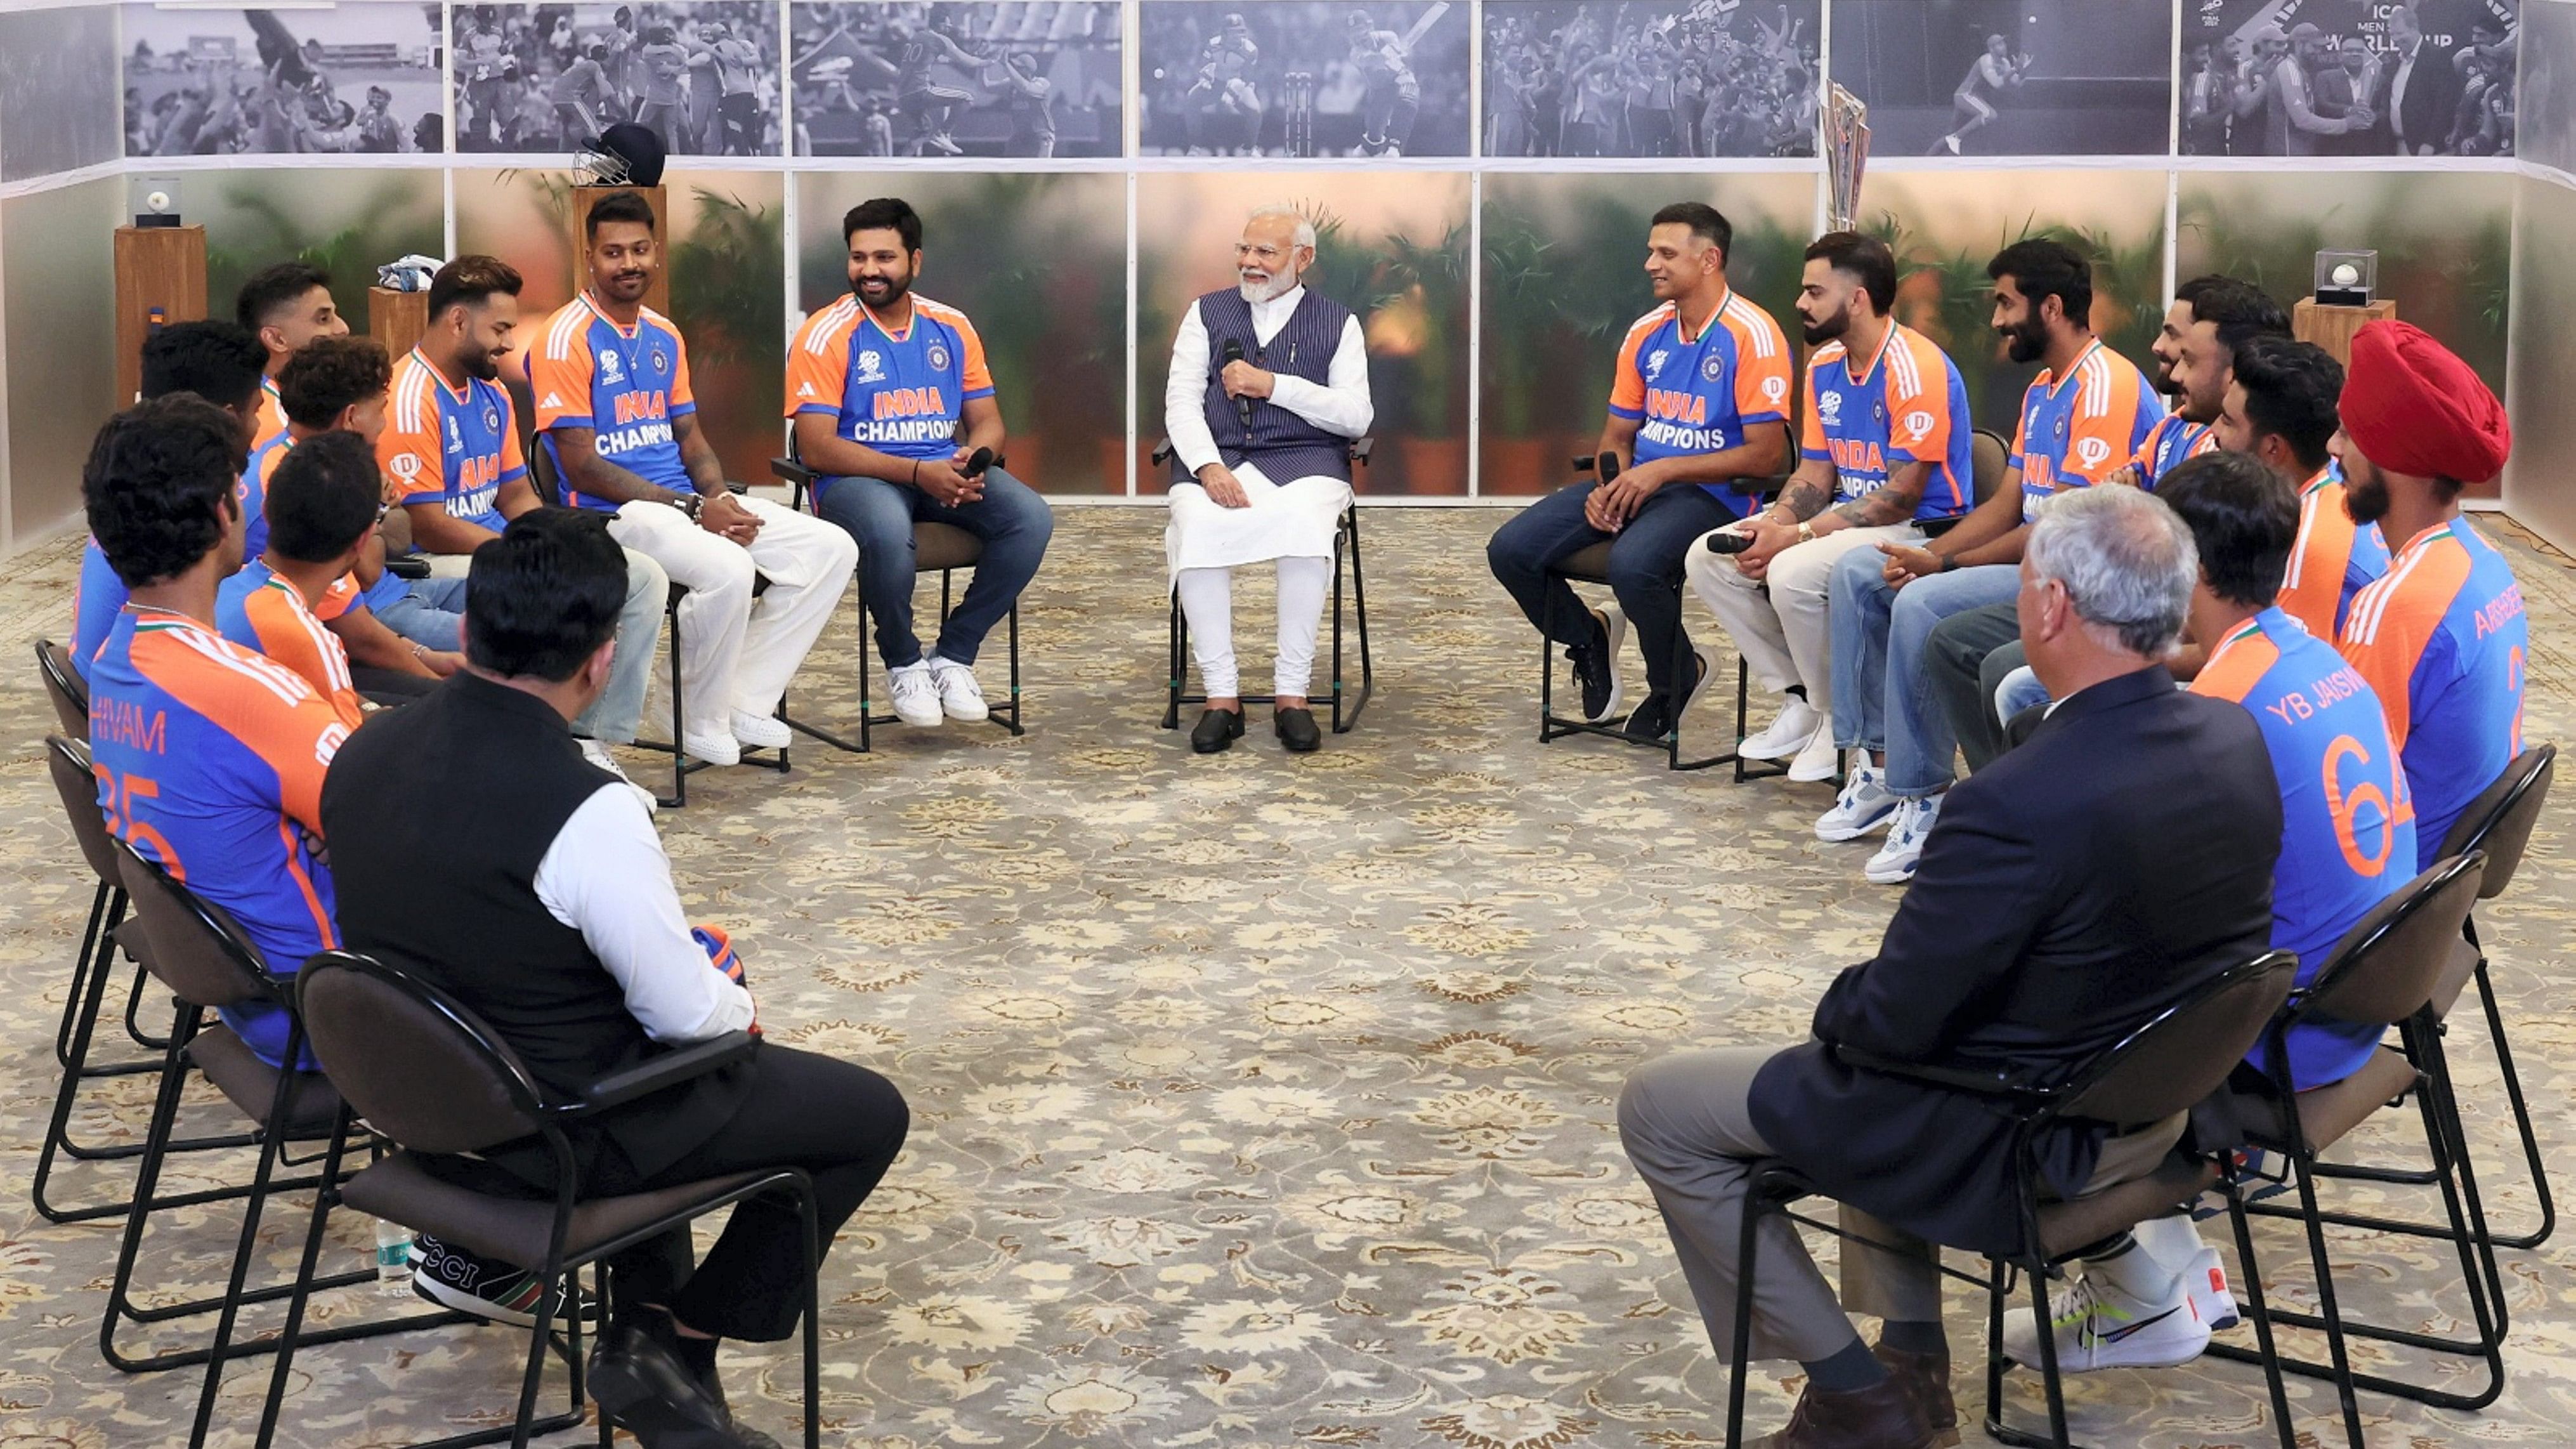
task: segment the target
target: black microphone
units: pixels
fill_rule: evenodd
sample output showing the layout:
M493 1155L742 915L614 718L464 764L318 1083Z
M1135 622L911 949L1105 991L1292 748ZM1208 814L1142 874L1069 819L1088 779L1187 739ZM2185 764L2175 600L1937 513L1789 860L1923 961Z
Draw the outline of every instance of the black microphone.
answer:
M971 479L981 476L988 470L995 458L993 450L988 447L979 447L973 452L960 470L960 476Z
M1607 452L1599 454L1596 463L1596 471L1599 482L1607 484L1615 480L1622 468L1617 454Z
M1754 541L1752 536L1734 532L1728 529L1722 529L1709 534L1704 542L1708 552L1721 555L1732 555L1746 551Z
M1245 352L1239 341L1229 338L1224 344L1222 352L1224 363L1229 364L1243 361ZM1239 421L1248 434L1251 426L1251 398L1239 395L1235 399Z

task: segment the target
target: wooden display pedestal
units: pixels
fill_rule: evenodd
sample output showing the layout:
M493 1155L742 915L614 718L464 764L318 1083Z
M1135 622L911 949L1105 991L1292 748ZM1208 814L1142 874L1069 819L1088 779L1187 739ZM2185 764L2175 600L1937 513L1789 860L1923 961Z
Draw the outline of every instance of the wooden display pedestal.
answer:
M571 286L576 294L588 285L586 221L589 210L599 199L618 191L634 191L649 203L655 216L654 241L659 262L643 304L666 317L670 315L668 234L670 217L664 185L603 187L578 186L571 189L567 216L568 236L573 263Z
M140 349L147 337L160 326L207 317L206 232L202 224L173 227L121 226L115 229L113 250L116 305L117 406L124 407L138 395L140 386Z
M416 346L427 325L427 293L420 291L398 291L380 287L370 287L368 297L367 335L383 345L390 359L398 360Z
M2295 303L2293 319L2294 335L2298 340L2315 344L2331 355L2341 364L2349 366L2352 339L2361 328L2370 322L2397 318L2397 303L2392 299L2382 298L2362 307L2318 304L2313 298L2304 298Z

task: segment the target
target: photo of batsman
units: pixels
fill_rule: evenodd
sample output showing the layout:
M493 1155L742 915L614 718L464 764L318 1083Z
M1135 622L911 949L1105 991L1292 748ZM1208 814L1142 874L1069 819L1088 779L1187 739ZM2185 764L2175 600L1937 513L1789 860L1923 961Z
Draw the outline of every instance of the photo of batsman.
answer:
M1431 3L1234 3L1230 0L1156 0L1143 6L1141 49L1142 154L1316 157L1461 157L1469 154L1468 7L1442 0Z

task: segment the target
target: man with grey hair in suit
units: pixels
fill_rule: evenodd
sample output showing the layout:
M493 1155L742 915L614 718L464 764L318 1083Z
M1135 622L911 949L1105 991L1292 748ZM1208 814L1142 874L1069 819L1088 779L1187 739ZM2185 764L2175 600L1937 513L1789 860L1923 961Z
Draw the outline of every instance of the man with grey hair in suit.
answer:
M1307 700L1318 628L1332 571L1339 520L1352 501L1349 445L1373 420L1362 330L1346 306L1308 291L1301 278L1314 261L1317 237L1311 222L1284 205L1255 210L1235 246L1236 285L1196 298L1179 326L1164 400L1172 466L1166 546L1168 574L1190 629L1208 706L1190 735L1195 753L1222 752L1244 732L1244 709L1232 644L1231 583L1235 567L1276 559L1278 587L1273 727L1286 749L1303 754L1322 741Z

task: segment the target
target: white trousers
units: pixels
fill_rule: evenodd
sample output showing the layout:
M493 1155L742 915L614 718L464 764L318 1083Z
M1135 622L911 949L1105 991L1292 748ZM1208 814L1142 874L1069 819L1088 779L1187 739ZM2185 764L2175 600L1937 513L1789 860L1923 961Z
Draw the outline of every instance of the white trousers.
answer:
M1335 562L1330 557L1282 557L1277 560L1277 635L1273 695L1292 698L1308 697L1319 624ZM1232 639L1231 596L1233 568L1181 568L1175 585L1192 637L1192 649L1207 695L1212 698L1240 697L1241 690Z
M742 496L738 500L759 518L763 527L747 547L705 530L676 508L655 501L622 504L609 529L619 543L656 561L674 582L689 590L679 607L677 640L685 698L678 702L684 721L702 735L724 731L732 712L769 716L855 573L858 546L842 528L760 499ZM756 573L768 577L770 586L755 601L752 591Z
M1763 580L1748 578L1736 566L1732 556L1711 553L1697 540L1685 554L1685 573L1696 594L1728 629L1754 679L1774 694L1802 685L1810 705L1821 712L1831 709L1831 669L1827 606L1834 565L1846 553L1887 541L1920 547L1922 535L1913 523L1843 529L1794 545L1773 556Z

